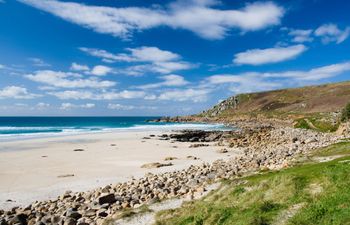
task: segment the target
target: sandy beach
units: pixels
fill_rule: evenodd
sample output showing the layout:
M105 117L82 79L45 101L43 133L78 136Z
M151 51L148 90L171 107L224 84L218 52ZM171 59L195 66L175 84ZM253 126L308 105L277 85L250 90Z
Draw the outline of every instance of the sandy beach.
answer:
M217 153L218 149L223 148L210 143L209 147L189 148L190 143L172 142L168 140L160 140L156 137L151 139L143 139L151 134L159 135L165 132L141 131L130 131L126 132L96 133L67 136L0 142L0 208L5 209L18 205L22 206L38 200L45 200L54 198L68 190L77 191L90 190L105 185L144 176L148 172L157 173L182 169L205 162L212 162L221 158L232 157L235 151L225 154ZM173 166L150 169L141 168L142 164L156 162L164 162L164 158L169 156L179 158L172 161ZM186 159L187 156L196 156L199 160Z

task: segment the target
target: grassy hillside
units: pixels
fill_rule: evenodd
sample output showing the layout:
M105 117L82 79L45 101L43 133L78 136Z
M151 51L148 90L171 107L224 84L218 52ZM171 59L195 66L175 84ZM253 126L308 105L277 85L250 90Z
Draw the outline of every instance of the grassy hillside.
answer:
M297 127L318 129L322 131L334 131L340 119L341 111L350 100L350 82L343 82L316 86L278 90L265 92L242 94L232 97L215 106L211 109L200 114L197 116L204 117L232 120L249 117L250 118L273 118L293 121Z
M322 149L310 158L301 160L297 166L285 170L272 172L266 171L259 174L226 182L221 189L213 192L203 199L186 203L182 208L160 212L157 216L157 225L178 224L184 225L217 224L257 225L280 224L300 225L312 224L337 225L350 224L350 141L345 141L329 147ZM321 163L316 160L323 160L328 158L334 160Z

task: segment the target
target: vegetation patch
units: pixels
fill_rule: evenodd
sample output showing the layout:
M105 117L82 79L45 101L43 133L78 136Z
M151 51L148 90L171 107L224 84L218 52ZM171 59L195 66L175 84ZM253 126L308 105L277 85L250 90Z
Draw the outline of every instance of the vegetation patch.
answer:
M259 174L231 181L227 181L223 188L202 199L185 203L180 209L162 211L157 214L157 225L176 224L184 225L189 224L193 225L206 224L252 224L256 225L281 224L297 225L308 224L333 224L337 225L346 224L350 224L350 156L345 156L332 161L321 163L315 163L311 161L307 161L294 167L279 171L269 171ZM346 140L345 141L319 150L312 156L339 155L345 155L350 153L350 142Z
M341 119L342 122L346 122L349 121L350 117L350 103L348 103L345 108L344 108L342 112Z
M321 132L335 132L338 128L340 124L337 120L331 117L330 114L313 114L297 119L294 126L296 128L306 129L310 129L315 130Z

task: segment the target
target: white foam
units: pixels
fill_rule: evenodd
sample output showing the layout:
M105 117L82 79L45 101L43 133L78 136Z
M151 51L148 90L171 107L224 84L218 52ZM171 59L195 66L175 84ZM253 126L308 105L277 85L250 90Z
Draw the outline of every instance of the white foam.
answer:
M226 127L222 124L214 124L192 123L175 123L171 124L167 123L168 124L155 124L135 125L131 127L114 127L116 128L90 127L77 128L71 127L0 127L0 131L2 130L7 131L16 130L20 131L23 130L27 131L32 130L40 132L26 133L18 133L4 134L0 134L0 140L13 140L43 137L73 135L90 133L113 132L139 131L167 131L188 129L197 130L228 130L233 128Z

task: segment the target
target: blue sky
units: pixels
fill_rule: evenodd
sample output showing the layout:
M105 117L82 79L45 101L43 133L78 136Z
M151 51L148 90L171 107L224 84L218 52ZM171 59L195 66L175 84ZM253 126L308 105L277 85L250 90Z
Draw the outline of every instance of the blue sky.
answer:
M234 94L349 80L350 66L350 2L341 0L253 1L185 0L170 1L112 0L107 1L91 0L82 1L44 0L0 0L0 115L91 116L179 115L197 113Z

